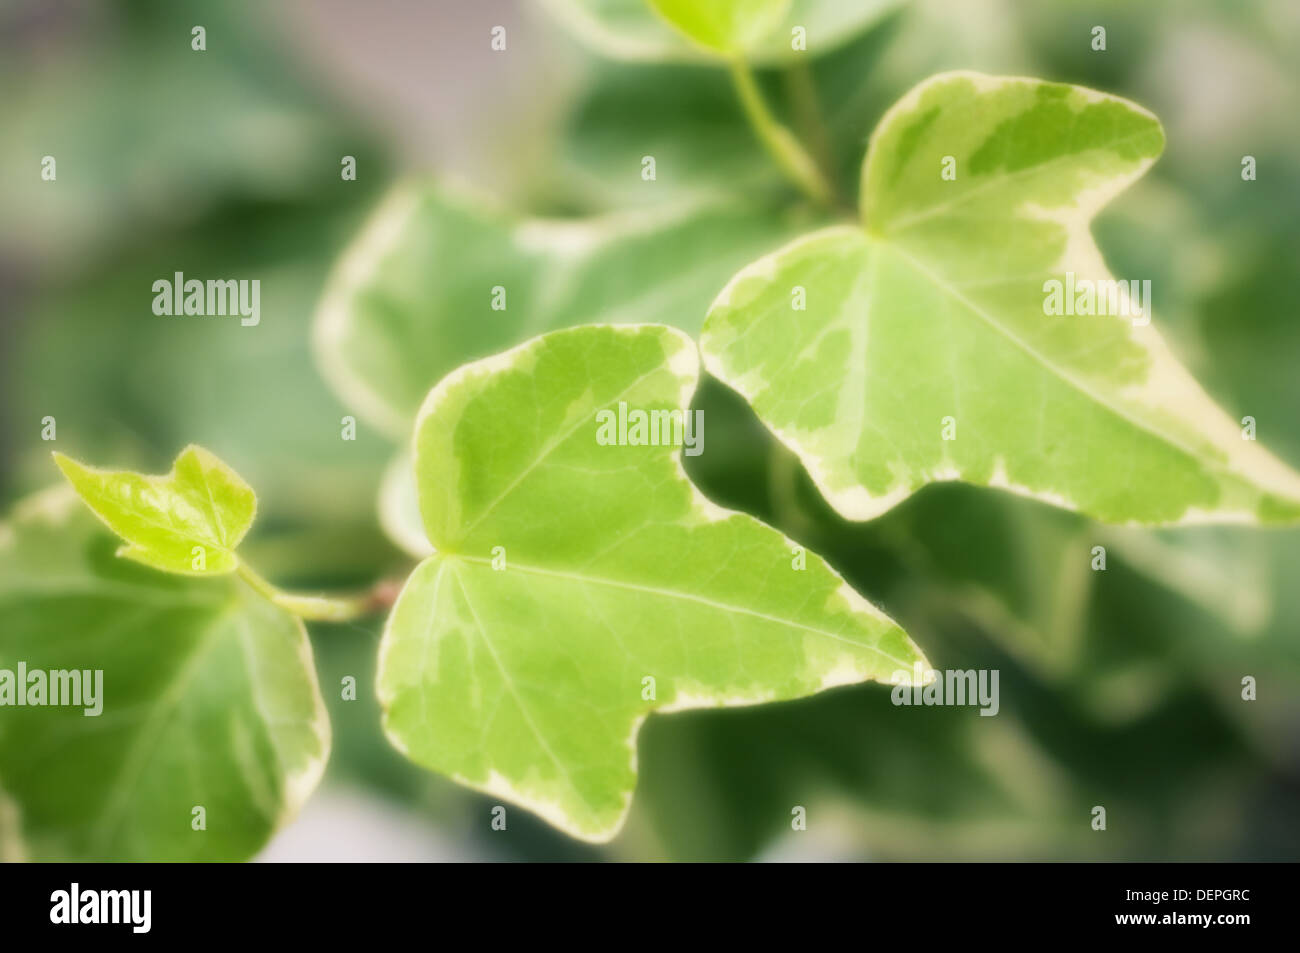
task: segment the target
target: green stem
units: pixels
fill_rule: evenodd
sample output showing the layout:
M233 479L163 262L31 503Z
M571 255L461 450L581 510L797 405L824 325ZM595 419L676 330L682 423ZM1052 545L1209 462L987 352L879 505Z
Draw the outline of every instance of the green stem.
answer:
M341 596L292 593L281 590L262 577L249 566L241 561L238 567L238 574L256 590L278 606L303 619L311 621L342 622L358 619L381 609L392 602L390 585L381 583L369 591Z
M756 135L786 176L806 195L820 205L830 206L833 196L833 192L816 163L800 145L795 136L775 118L765 102L752 72L742 59L733 59L730 66L733 82L747 118Z
M835 170L834 150L812 72L804 58L783 72L783 80L795 116L796 128L803 141L807 143L809 153L822 172L837 204L845 204Z

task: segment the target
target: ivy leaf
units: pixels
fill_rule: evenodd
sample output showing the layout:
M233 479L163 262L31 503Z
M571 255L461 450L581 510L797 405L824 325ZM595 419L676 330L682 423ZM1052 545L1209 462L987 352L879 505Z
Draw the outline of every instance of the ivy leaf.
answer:
M772 32L791 6L791 0L648 0L650 7L693 42L724 56L739 55Z
M330 734L305 631L297 619L272 605L235 576L197 579L166 574L114 557L115 541L65 487L29 499L0 530L0 672L63 670L102 675L93 705L43 706L4 707L0 723L0 790L11 800L16 828L32 859L114 861L231 861L249 858L292 816L315 787L329 753ZM202 807L205 829L196 829L196 807Z
M545 0L553 15L599 52L621 59L645 61L708 61L738 54L755 64L779 64L800 56L816 56L840 47L898 7L905 0L856 0L852 4L839 0ZM806 49L797 51L792 44L794 27L805 29Z
M346 404L397 439L405 435L428 389L444 375L467 362L504 349L541 332L586 322L633 323L669 317L688 331L697 332L710 298L737 267L793 232L772 212L727 203L580 220L521 220L478 199L442 187L413 185L397 189L344 257L329 284L316 318L316 351L324 374ZM640 166L631 166L628 175L638 179Z
M923 656L899 627L859 596L822 560L751 517L714 507L685 478L675 445L605 445L597 441L598 413L626 409L668 413L688 409L698 374L696 347L686 335L661 325L595 326L555 332L456 371L431 391L415 426L415 469L424 527L436 551L412 573L389 619L381 645L378 687L387 735L409 758L476 788L524 805L574 836L598 842L612 837L623 821L635 783L635 738L650 711L761 703L804 696L832 686L910 673Z
M1149 322L1150 300L1126 316L1048 314L1049 282L1112 280L1088 229L1094 213L1151 165L1164 144L1156 117L1125 100L1062 84L952 72L927 80L889 111L874 134L862 174L862 226L835 227L803 237L741 271L717 298L706 320L701 344L708 369L747 398L770 429L797 453L832 506L851 520L875 517L928 482L951 480L1001 487L1115 522L1278 521L1300 519L1300 478L1243 433L1178 362ZM801 288L807 310L793 308Z
M231 573L240 565L234 551L251 525L256 511L256 497L252 489L232 470L210 452L193 445L180 452L170 473L163 476L149 476L127 471L110 471L88 467L56 451L53 457L71 485L98 517L128 543L119 554L164 571L201 575Z

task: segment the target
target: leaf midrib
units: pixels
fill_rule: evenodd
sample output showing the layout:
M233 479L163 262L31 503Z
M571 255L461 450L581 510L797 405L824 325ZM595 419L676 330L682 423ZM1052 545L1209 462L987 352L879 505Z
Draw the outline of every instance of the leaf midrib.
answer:
M212 619L206 630L194 643L189 657L175 672L138 729L133 741L129 742L126 754L120 759L121 769L107 789L103 806L95 819L92 840L100 849L107 848L128 802L127 789L138 787L142 776L165 732L168 718L179 706L186 692L214 647L227 619L238 611L240 604L233 601L230 606Z
M542 462L572 437L583 424L593 422L593 412L599 408L604 408L619 401L653 374L660 372L664 368L656 366L637 377L617 394L602 401L593 401L581 414L576 414L573 424L541 448L536 456L470 523L459 532L456 542L463 543L488 515L522 483ZM443 541L430 540L439 552L450 553L456 551ZM417 474L419 469L418 449L415 463Z
M1145 432L1186 455L1194 461L1227 476L1236 476L1228 464L1189 446L1173 435L1157 429L1150 423L1139 418L1051 360L1000 322L995 316L977 304L919 259L903 250L898 244L876 239L878 245L895 253L924 279L969 311L1057 378L1093 402L1136 428Z

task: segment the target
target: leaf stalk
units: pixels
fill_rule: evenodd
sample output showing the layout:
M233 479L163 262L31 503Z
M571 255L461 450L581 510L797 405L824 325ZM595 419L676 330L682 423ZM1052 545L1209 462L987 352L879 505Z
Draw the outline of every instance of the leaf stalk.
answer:
M309 594L288 592L277 587L265 579L242 560L238 567L238 574L257 591L276 605L306 621L343 622L356 620L391 606L397 595L397 589L388 581L382 581L365 591L343 595Z
M807 196L821 206L829 207L833 200L833 191L817 164L789 130L776 119L764 99L751 69L742 59L736 58L730 62L731 76L746 117L759 140L785 175Z

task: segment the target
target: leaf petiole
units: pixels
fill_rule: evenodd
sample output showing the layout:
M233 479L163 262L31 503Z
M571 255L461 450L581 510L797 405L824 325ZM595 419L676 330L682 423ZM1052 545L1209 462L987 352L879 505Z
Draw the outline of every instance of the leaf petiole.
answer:
M238 574L256 590L276 605L307 621L342 622L360 618L385 608L392 603L395 593L387 582L382 582L363 592L339 596L331 596L320 594L291 593L280 589L262 577L245 562L240 561L237 570Z

